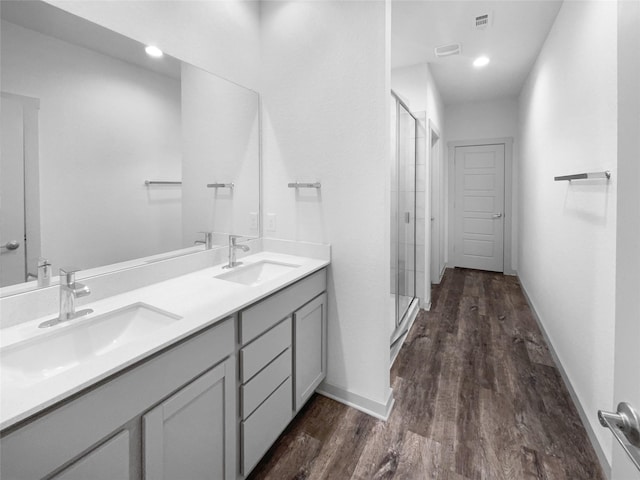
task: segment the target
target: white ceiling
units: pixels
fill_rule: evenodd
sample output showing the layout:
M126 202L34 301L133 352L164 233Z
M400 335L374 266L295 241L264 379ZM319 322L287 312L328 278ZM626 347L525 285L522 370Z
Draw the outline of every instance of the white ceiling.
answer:
M152 59L144 53L144 46L136 41L44 2L17 0L0 0L2 5L0 11L2 20L7 21L58 39L108 55L159 73L179 79L180 75L180 61L166 54L161 61Z
M501 1L415 0L392 0L392 25L391 62L392 68L402 67L428 62L433 76L445 104L485 100L518 95L562 4L562 0L505 0ZM434 54L434 47L455 42L462 44L462 51L460 55L438 58ZM490 13L493 17L492 25L483 30L476 30L474 22L475 16ZM491 64L479 70L472 66L472 60L481 55L490 56Z

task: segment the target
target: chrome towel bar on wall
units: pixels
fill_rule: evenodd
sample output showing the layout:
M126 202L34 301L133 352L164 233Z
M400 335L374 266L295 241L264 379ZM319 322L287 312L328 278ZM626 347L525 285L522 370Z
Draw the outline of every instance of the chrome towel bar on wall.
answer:
M235 186L235 184L233 183L210 183L212 184L207 184L207 188L229 188L233 189Z
M320 182L308 183L292 182L294 183L288 183L288 188L314 188L318 189L322 187Z
M559 176L554 177L554 181L568 181L586 179L597 179L606 178L608 181L611 177L611 172L609 170L601 172L592 172L575 174L571 175Z

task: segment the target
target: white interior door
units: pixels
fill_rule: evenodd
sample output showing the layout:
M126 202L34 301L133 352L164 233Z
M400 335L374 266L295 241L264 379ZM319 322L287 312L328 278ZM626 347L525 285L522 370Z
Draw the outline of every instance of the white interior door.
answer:
M455 190L454 213L454 266L500 272L504 271L503 252L504 247L505 157L505 148L503 144L495 145L463 146L455 148Z
M0 287L24 282L26 277L26 268L24 239L25 239L24 170L24 130L23 109L21 103L3 96L1 100L0 110L1 116L0 143L0 246Z
M618 156L617 175L614 179L617 183L616 276L616 305L615 366L613 403L607 410L614 410L619 402L627 402L640 413L640 256L638 249L640 242L640 166L640 143L637 138L640 127L640 92L638 88L640 73L640 59L637 48L640 43L640 2L618 2L618 96L619 100L618 123ZM612 472L612 480L640 480L640 471L618 443L614 440ZM640 446L635 449L636 455L640 456ZM640 443L636 437L636 444Z

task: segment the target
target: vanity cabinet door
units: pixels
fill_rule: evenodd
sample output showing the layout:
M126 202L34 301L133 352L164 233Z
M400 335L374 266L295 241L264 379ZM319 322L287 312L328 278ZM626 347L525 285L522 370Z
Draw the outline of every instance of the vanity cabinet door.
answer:
M144 479L149 480L193 479L230 480L236 478L235 461L235 398L234 361L232 357L201 376L180 390L143 416Z
M326 360L327 298L326 293L319 296L295 312L293 316L294 320L293 326L294 330L294 377L295 381L294 400L294 408L297 413L314 392L316 388L326 376Z
M116 435L76 461L60 473L52 478L52 480L128 480L130 476L130 436L128 430L124 430Z

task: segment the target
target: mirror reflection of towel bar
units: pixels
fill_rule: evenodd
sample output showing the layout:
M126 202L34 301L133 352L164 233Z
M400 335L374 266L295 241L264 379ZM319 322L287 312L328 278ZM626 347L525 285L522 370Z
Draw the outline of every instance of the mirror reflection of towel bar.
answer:
M145 180L145 182L144 182L146 186L157 185L180 185L183 183L180 181L157 181Z
M318 189L322 187L320 182L310 183L305 183L295 182L293 183L288 183L288 188L314 188Z
M585 179L597 179L606 178L608 181L611 177L611 172L607 170L602 172L594 172L575 174L571 175L559 176L554 177L554 181L567 181Z
M233 189L235 185L233 184L235 183L210 183L212 184L207 184L207 188L229 188Z

